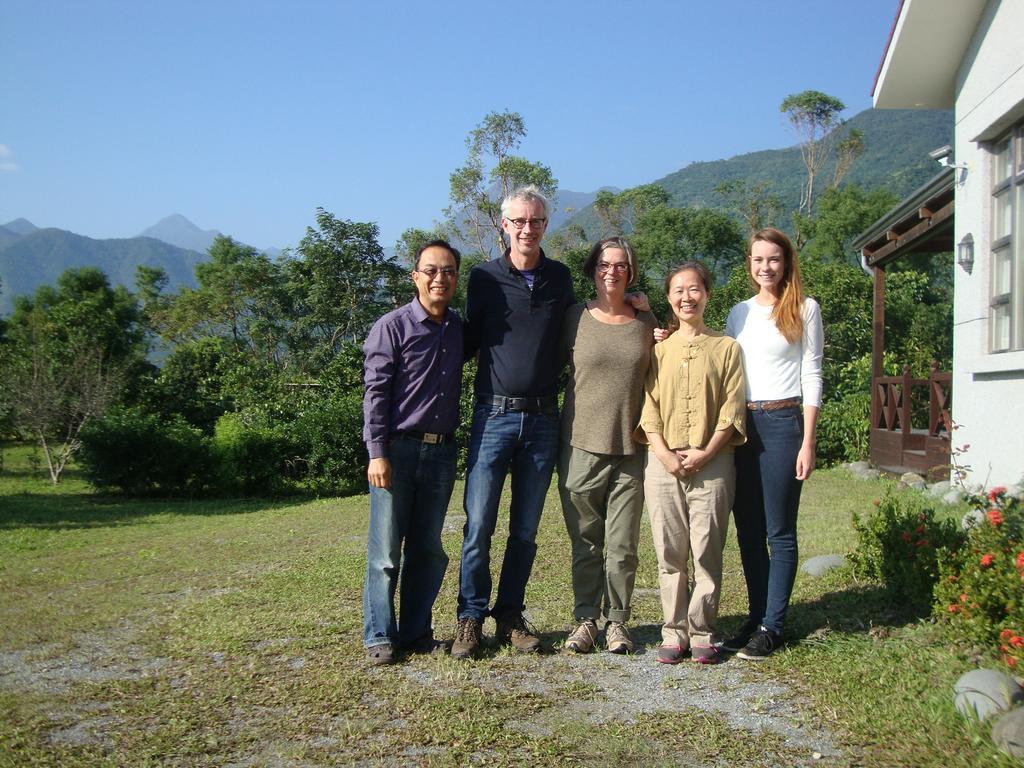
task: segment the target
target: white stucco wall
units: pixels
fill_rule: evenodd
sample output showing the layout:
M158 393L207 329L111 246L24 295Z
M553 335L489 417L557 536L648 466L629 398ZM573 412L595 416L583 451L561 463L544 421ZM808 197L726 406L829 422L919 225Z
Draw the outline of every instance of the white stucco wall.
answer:
M1024 117L1024 47L1020 36L1024 26L1024 0L989 0L958 72L955 106L955 161L968 164L956 193L956 243L971 232L975 243L975 264L971 274L955 266L953 419L959 426L953 436L953 447L970 445L962 460L971 466L970 481L988 486L1013 483L1024 478L1024 351L990 355L988 314L991 276L989 250L991 239L991 158L983 141L996 138ZM1024 217L1018 216L1015 227L1024 226Z

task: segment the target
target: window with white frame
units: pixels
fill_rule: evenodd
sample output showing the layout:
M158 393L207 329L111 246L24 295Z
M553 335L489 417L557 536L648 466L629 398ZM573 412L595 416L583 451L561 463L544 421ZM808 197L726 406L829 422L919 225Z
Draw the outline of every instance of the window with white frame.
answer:
M1024 211L1024 124L1019 124L1010 132L992 145L992 181L991 286L989 319L991 352L1002 352L1024 348Z

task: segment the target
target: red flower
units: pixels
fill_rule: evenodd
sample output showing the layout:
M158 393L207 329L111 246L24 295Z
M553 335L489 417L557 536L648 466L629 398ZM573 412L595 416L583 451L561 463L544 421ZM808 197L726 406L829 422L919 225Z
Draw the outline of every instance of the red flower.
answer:
M960 598L959 596L960 602L965 603L967 602L968 596L966 593L961 593Z
M1005 640L1014 635L1013 630L1005 629L1000 632L1000 638Z
M904 531L901 535L901 539L905 542L909 543L911 541L912 537L910 533L906 531Z
M948 612L953 613L954 613L958 612L959 608L959 606L955 604L950 604L947 608Z
M995 508L991 508L987 513L987 517L989 521L992 525L997 526L1003 523L1003 517L1000 510Z
M1013 657L1007 657L1006 660L1007 665L1011 667L1015 667L1017 663L1017 659Z
M994 555L990 553L985 553L980 559L980 564L983 568L987 568L993 565L995 559Z
M1016 564L1017 568L1024 569L1024 550L1018 553L1016 560Z
M916 535L920 535L924 534L925 530L924 526L922 525L918 526L915 530Z
M991 489L988 494L988 498L990 502L994 502L996 498L1004 494L1007 490L1005 486L998 486Z
M1016 648L1024 646L1024 637L1015 635L1010 638L1010 645Z
M927 546L929 543L927 539L920 539L916 544L916 546L920 547Z

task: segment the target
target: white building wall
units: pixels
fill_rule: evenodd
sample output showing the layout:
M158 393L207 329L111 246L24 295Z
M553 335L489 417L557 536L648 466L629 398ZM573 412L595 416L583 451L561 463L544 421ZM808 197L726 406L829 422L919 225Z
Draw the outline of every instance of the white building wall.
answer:
M952 438L953 448L970 446L959 460L970 466L969 481L989 486L1010 484L1024 479L1024 351L989 354L989 325L991 214L991 158L984 141L996 138L1024 117L1024 45L1020 36L1024 26L1024 0L991 0L986 7L958 73L955 109L955 161L968 165L956 194L956 243L970 232L975 242L975 264L970 274L957 265L955 269L953 394L953 418L958 427ZM1024 227L1024 216L1018 216L1014 227Z

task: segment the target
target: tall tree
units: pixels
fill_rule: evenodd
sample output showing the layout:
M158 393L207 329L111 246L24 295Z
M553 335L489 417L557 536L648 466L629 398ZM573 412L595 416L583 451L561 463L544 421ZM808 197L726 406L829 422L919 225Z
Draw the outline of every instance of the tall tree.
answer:
M749 183L742 178L726 181L716 186L714 192L744 221L748 236L765 227L774 225L783 210L783 203L779 197L771 193L772 184L768 181Z
M527 184L536 185L548 198L553 198L557 189L557 181L549 167L514 154L526 134L525 122L517 112L490 112L477 127L470 132L466 139L467 154L465 164L450 174L450 204L444 211L457 239L484 254L492 256L504 251L505 243L501 222L500 201L515 188Z
M835 129L842 124L839 114L846 108L843 102L836 98L816 90L808 90L787 96L780 105L780 111L786 114L791 124L801 139L800 149L807 176L802 189L799 213L811 217L814 203L816 179L829 157L836 138Z
M59 277L57 286L40 286L32 297L18 297L10 321L1 377L15 428L25 436L38 441L43 450L52 482L57 484L67 464L80 447L79 435L83 427L123 396L125 381L143 365L144 337L137 300L123 288L112 288L105 274L97 268L69 269Z
M339 352L343 343L360 343L377 317L409 299L412 294L407 268L387 257L378 241L379 231L376 224L339 219L323 209L317 209L317 228L308 228L293 257L286 261L284 267L285 285L292 309L290 335L292 349L304 358L303 367L316 370Z

